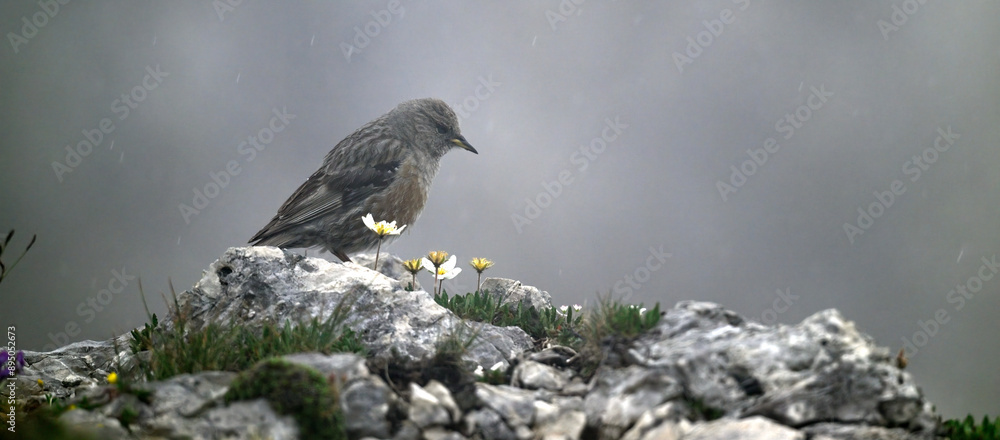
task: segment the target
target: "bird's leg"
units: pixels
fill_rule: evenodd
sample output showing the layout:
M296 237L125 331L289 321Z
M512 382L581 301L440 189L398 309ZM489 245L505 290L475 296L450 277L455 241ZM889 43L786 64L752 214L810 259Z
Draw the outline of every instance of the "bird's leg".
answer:
M332 253L336 256L341 259L342 262L353 262L345 253L339 250L336 250Z

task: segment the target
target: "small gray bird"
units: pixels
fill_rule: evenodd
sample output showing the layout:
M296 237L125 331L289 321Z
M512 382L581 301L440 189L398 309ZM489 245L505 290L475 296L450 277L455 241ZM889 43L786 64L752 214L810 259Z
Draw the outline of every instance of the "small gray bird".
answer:
M361 218L370 212L375 220L395 221L401 225L410 225L416 220L424 207L432 180L438 170L440 158L453 148L461 148L479 154L460 133L458 120L453 110L441 100L427 98L403 102L387 113L363 126L337 144L327 155L322 166L285 201L271 221L250 239L251 244L295 248L322 247L344 261L350 261L349 254L373 248L378 244L378 236L364 225ZM398 236L390 235L383 238L384 242Z

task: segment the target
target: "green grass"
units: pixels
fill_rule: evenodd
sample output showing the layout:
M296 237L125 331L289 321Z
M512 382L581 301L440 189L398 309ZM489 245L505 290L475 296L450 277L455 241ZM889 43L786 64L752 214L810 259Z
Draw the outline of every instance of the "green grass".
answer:
M479 291L462 295L449 296L446 291L434 296L436 302L454 313L460 318L500 326L518 326L536 340L549 340L561 345L575 346L579 339L572 329L580 325L581 316L574 317L571 308L565 317L555 308L547 308L539 310L534 307L521 304L502 304L504 298Z
M579 370L588 377L605 361L608 349L613 349L615 344L627 343L658 324L660 317L660 308L658 303L649 310L645 310L642 305L631 305L614 301L609 297L600 299L596 308L575 315L573 308L567 308L565 312L550 307L541 310L520 304L502 304L504 297L477 291L463 295L449 296L446 291L434 296L435 301L461 318L501 326L516 326L521 328L539 343L550 342L571 347L581 354ZM488 381L497 381L499 377L490 377Z
M264 359L302 352L316 352L326 354L341 352L352 352L364 355L366 350L355 333L344 325L348 317L348 308L344 302L338 305L326 320L321 321L315 318L308 322L293 326L287 321L282 326L272 323L265 324L262 328L250 328L238 325L228 325L210 324L199 330L185 330L188 321L179 308L175 295L172 326L168 328L160 323L154 313L149 315L151 321L142 328L131 331L130 349L139 361L139 372L146 380L161 380L181 374L188 374L203 371L243 371ZM149 352L148 357L138 355L145 351Z
M946 421L942 424L949 430L949 439L954 440L993 440L1000 439L1000 416L996 417L991 421L987 416L984 416L981 424L977 425L975 420L971 414L963 420L954 419Z

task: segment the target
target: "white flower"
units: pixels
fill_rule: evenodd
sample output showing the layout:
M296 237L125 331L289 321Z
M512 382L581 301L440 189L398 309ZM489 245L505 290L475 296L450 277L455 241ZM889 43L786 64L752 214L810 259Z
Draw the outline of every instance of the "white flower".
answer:
M496 371L504 367L504 363L505 362L501 361L493 365L490 369L492 371Z
M462 270L461 268L457 267L457 259L455 255L452 255L449 259L436 268L430 260L426 258L421 259L424 268L432 273L436 273L438 280L448 280L453 278L459 274Z
M565 316L568 312L569 308L569 306L565 305L563 305L558 308L558 313Z
M575 304L572 306L573 310L578 312L582 310L583 307L582 306L578 304Z
M473 374L478 377L482 377L483 375L483 368L480 364L474 371Z
M406 225L397 228L395 221L387 222L383 220L376 223L373 218L372 214L369 212L366 216L362 217L363 222L369 229L373 231L381 237L388 235L398 235L405 229Z
M642 309L641 307L639 311L640 315L647 313L647 309L644 306Z

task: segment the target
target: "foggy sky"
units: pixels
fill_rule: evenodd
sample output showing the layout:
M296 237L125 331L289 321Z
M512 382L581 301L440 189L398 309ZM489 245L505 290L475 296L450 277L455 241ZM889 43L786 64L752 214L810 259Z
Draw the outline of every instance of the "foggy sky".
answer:
M57 341L110 338L146 322L138 287L140 278L152 311L162 315L169 282L183 292L229 247L245 245L342 137L405 100L433 96L449 102L462 116L462 132L480 155L457 150L444 157L422 216L388 250L408 259L439 249L457 254L465 269L449 290L474 290L475 273L465 264L474 256L497 262L485 275L513 278L550 292L557 304L585 303L610 293L631 302L669 306L680 300L715 301L752 319L793 324L818 311L835 307L883 346L896 350L911 340L910 370L944 416L996 414L1000 404L999 279L991 279L1000 245L997 229L1000 174L1000 30L995 26L1000 4L992 1L767 2L740 0L649 2L603 0L516 2L236 2L211 2L121 1L0 4L0 79L0 231L18 230L4 261L10 263L34 233L39 241L0 288L0 323L16 326L18 348L38 350ZM75 159L66 148L89 152Z

